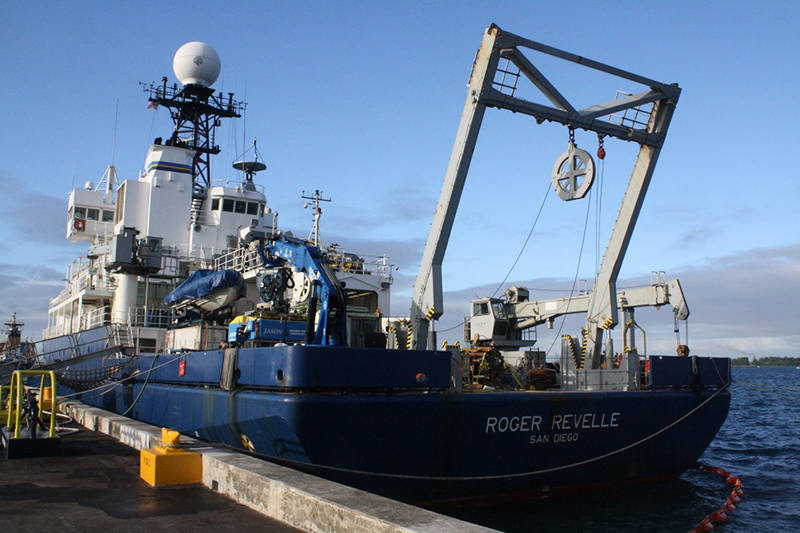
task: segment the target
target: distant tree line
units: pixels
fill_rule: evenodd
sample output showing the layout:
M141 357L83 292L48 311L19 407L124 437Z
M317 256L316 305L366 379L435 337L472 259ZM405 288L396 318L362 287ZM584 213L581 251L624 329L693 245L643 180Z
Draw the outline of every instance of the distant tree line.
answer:
M800 366L800 357L768 357L754 358L751 360L746 357L740 357L738 358L732 358L732 366Z

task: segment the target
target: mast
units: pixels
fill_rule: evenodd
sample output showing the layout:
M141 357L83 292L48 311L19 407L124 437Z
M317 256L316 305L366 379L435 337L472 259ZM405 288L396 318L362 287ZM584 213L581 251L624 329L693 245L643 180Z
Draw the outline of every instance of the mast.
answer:
M13 313L11 321L3 323L7 328L6 332L7 336L7 340L4 348L13 348L18 347L21 343L21 329L24 323L17 321L16 313Z
M210 185L211 155L219 154L220 148L215 142L215 128L220 125L221 118L239 118L246 106L245 102L235 100L232 92L215 94L215 89L211 88L219 73L220 63L216 52L209 46L203 43L193 42L184 45L177 51L173 64L174 71L183 86L179 87L177 83L168 86L168 77L163 77L160 83L141 84L145 93L149 95L148 107L153 108L163 106L168 109L174 124L173 133L164 144L192 149L195 153L192 165L193 189L193 199L200 199L200 205Z
M319 247L321 242L319 226L319 223L322 211L320 207L320 201L330 202L331 198L323 198L321 191L317 189L312 196L306 195L305 191L302 191L301 198L313 201L313 224L307 240L313 242L314 246ZM309 202L304 203L304 207L309 207Z

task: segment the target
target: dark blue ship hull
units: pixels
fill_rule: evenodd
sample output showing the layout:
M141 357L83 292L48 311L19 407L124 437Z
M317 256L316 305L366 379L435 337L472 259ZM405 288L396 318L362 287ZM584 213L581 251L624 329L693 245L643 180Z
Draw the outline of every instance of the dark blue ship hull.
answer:
M222 351L139 358L140 377L103 394L88 392L83 401L118 413L130 409L129 416L159 426L170 427L208 441L224 443L321 476L389 496L417 502L524 492L548 492L588 485L603 485L679 476L697 460L714 437L727 416L730 398L717 364L714 368L720 380L684 374L682 358L669 358L673 375L664 388L631 392L452 392L448 390L451 372L448 352L416 352L337 348L287 347L240 350L236 361L237 389L229 391L219 388L225 358Z

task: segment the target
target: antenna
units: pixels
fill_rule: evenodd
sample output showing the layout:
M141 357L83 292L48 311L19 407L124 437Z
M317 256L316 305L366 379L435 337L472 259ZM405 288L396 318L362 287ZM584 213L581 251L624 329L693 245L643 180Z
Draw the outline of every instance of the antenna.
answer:
M106 169L100 180L94 189L96 191L104 190L106 198L114 193L118 180L117 173L114 164L118 122L118 118L119 98L116 98L114 129L112 144L111 164Z
M117 133L118 117L119 99L117 97L115 107L115 114L114 129L112 145L111 166L115 165L114 164L115 158L115 152Z
M243 151L246 144L246 136L247 118L246 113L247 112L243 111L243 118L242 122L243 126ZM245 79L244 86L244 98L246 101L247 97L247 83ZM254 145L255 147L255 142ZM244 158L244 153L243 156Z
M319 222L322 211L320 207L320 201L331 202L331 198L325 198L321 197L322 191L317 189L312 196L306 195L305 190L302 191L301 198L313 201L313 224L307 240L312 241L315 246L320 247L320 240ZM304 208L310 207L309 206L308 202L304 203Z

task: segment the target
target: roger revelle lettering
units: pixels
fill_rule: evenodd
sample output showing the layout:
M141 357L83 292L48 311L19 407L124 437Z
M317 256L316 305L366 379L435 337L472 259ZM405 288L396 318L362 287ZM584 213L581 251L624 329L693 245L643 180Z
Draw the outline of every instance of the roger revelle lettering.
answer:
M621 412L589 412L587 413L562 413L552 414L549 421L545 422L545 417L537 415L490 416L486 418L484 429L486 434L521 433L530 433L529 444L568 443L579 440L581 432L585 430L597 430L619 428Z

